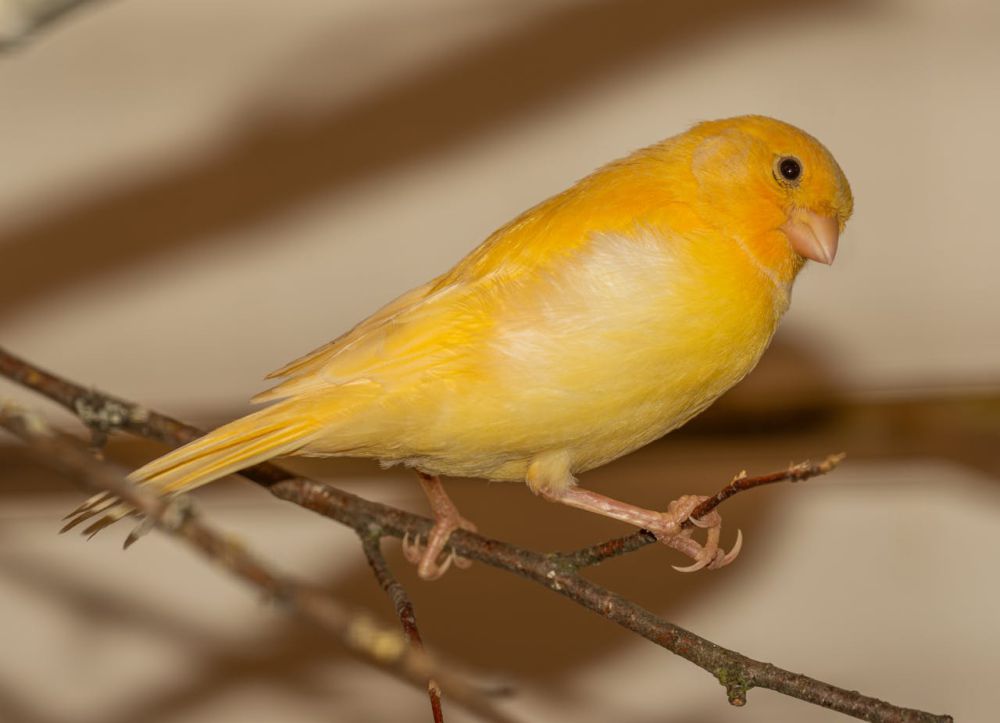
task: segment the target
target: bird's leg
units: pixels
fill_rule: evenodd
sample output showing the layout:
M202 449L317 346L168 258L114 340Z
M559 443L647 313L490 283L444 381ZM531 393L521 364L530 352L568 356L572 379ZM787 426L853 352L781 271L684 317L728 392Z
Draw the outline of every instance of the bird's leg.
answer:
M738 556L742 543L742 535L739 531L733 549L727 553L720 549L721 516L714 510L700 519L690 519L694 525L707 530L707 541L702 544L691 538L692 529L683 527L683 523L689 518L691 513L707 497L686 495L670 503L667 512L659 512L634 506L576 486L570 486L558 491L538 490L546 499L616 519L650 531L663 543L681 552L694 560L693 564L686 567L673 567L682 572L692 572L703 568L718 569L731 563Z
M415 542L411 542L408 536L403 539L403 551L405 559L417 565L418 574L422 579L431 580L441 577L453 562L460 568L467 568L472 562L456 556L452 550L440 564L439 559L452 532L459 529L475 532L476 526L461 516L456 507L447 494L439 478L422 472L418 472L420 482L429 501L435 518L435 524L428 537L426 548L422 545L419 536Z

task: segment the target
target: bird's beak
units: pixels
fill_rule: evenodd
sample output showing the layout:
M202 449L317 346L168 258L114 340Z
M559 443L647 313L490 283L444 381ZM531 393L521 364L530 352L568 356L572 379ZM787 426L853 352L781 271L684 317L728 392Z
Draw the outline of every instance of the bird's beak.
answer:
M827 265L832 264L837 252L839 236L839 224L836 218L822 215L807 209L796 208L792 212L787 222L780 227L788 237L794 250L801 256Z

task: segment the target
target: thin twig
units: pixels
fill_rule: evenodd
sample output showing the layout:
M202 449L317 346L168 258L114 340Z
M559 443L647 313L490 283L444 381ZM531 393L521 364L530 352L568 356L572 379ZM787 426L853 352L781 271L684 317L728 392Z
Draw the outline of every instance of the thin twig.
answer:
M764 485L787 481L795 482L802 481L831 472L846 456L843 452L826 456L820 463L804 462L790 465L787 469L759 476L749 476L744 469L727 485L714 495L704 501L692 511L690 518L684 522L684 526L693 526L691 518L698 519L709 513L724 501L738 493Z
M124 472L95 457L75 440L55 434L40 417L9 404L0 404L0 426L17 436L30 447L43 462L69 475L91 489L110 493L134 507L153 526L184 541L203 555L245 582L265 592L268 597L333 637L360 659L417 685L424 685L432 674L456 701L488 720L506 723L510 720L457 675L431 660L421 646L411 646L399 632L387 629L363 612L352 612L327 594L274 573L255 556L229 536L218 533L199 517L186 496L168 499L154 495L126 481Z
M574 568L560 563L560 554L543 554L516 547L460 529L448 540L455 553L532 580L656 643L708 671L725 687L729 701L735 705L745 705L747 692L755 686L768 689L867 721L886 723L947 723L952 717L900 707L755 660L715 644L657 616L633 602L580 576ZM327 484L296 477L268 462L245 469L239 474L269 489L272 494L352 527L362 538L376 528L382 536L427 535L433 523L427 518L363 499ZM200 430L126 401L86 389L40 369L0 348L0 373L45 395L74 412L81 398L88 400L87 407L103 420L106 407L124 410L116 428L177 445L202 435ZM641 533L617 541L633 539L631 550L648 543ZM734 493L720 492L724 499ZM788 469L774 475L789 475Z
M381 535L371 534L362 538L362 545L368 562L378 582L392 603L403 630L413 648L419 650L423 650L423 642L417 624L413 606L405 589L393 574L381 551ZM434 721L438 723L444 723L440 688L435 680L427 679L426 684Z

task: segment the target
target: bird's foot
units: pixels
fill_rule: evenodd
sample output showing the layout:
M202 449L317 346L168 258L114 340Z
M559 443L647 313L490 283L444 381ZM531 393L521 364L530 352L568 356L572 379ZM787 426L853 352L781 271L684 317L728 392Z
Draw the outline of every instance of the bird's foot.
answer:
M461 570L471 566L471 561L456 555L453 549L444 550L452 533L457 529L477 532L476 526L456 513L456 514L438 518L427 539L426 546L419 535L412 541L407 532L402 541L402 549L405 559L417 566L418 575L424 580L434 580L442 577L452 564Z
M453 564L460 569L466 569L471 565L471 561L457 556L452 549L441 560L445 547L452 533L458 529L477 532L476 526L460 515L457 508L448 496L439 478L419 471L418 476L434 513L435 523L424 546L419 536L412 542L407 534L403 540L403 551L405 559L417 565L418 576L426 580L434 580L440 578Z
M569 487L555 492L542 489L541 494L550 500L619 520L652 532L659 541L683 553L694 560L693 564L686 567L674 567L680 572L693 572L704 568L717 569L730 564L738 555L742 545L742 533L738 532L737 539L732 550L726 553L720 549L721 517L715 510L698 519L690 518L691 525L708 530L706 542L702 544L692 538L694 529L685 524L695 510L707 497L688 495L670 503L666 512L659 512L639 507L578 487Z
M714 570L727 566L737 558L742 546L742 532L738 529L736 542L728 553L721 549L720 542L722 518L720 514L715 510L700 518L691 518L691 513L707 498L703 496L686 495L669 503L667 512L659 514L662 522L645 528L654 533L660 542L683 553L695 561L689 566L671 566L679 572L694 572L705 568ZM685 521L689 520L694 526L708 531L704 545L692 538L693 528L684 526Z

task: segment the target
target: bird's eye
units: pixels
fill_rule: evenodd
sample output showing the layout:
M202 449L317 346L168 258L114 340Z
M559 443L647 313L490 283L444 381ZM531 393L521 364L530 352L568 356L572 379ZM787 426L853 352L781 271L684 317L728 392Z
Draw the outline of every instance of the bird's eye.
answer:
M802 167L799 160L790 156L779 158L775 166L775 175L778 180L795 183L800 178L802 171Z

